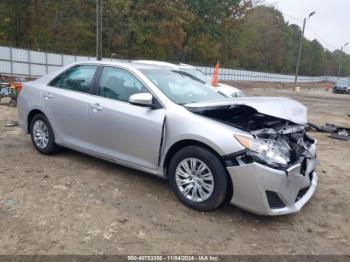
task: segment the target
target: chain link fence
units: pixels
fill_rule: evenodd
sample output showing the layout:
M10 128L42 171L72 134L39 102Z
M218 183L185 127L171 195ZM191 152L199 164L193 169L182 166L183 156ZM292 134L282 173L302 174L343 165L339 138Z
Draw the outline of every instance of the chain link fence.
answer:
M32 77L38 77L55 70L65 65L79 61L96 61L96 57L60 54L36 51L2 46L0 46L0 74L9 75L14 75ZM219 76L219 81L248 81L273 82L290 83L294 81L294 76L292 75L275 74L271 73L221 68ZM298 82L306 82L337 81L339 78L332 76L320 76L316 77L300 76ZM198 66L197 68L207 75L212 76L214 71L214 67L202 67ZM104 58L101 60L110 61L121 61L123 60Z

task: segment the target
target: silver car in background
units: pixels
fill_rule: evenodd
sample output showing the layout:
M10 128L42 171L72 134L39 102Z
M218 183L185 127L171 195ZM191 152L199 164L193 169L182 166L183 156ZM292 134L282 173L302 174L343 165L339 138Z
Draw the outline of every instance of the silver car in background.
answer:
M34 147L42 154L53 154L59 146L70 148L84 153L168 179L178 198L185 204L197 210L213 210L228 200L233 204L256 214L271 215L287 214L299 211L315 192L317 182L316 167L316 141L306 134L306 108L298 102L285 98L253 97L227 98L206 85L183 72L152 65L116 62L83 62L70 65L31 82L25 83L18 99L18 110L20 126L31 135Z

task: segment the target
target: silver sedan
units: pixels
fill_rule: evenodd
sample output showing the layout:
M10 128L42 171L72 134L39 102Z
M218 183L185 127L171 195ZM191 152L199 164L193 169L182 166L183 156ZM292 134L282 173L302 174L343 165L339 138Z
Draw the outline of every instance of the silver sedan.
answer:
M285 98L252 97L228 98L223 96L215 90L181 71L163 68L159 66L133 63L101 62L83 62L70 65L31 82L25 83L18 99L18 110L20 126L31 135L34 147L42 154L52 154L60 147L67 147L84 153L168 179L178 198L185 204L192 208L205 211L217 208L227 200L235 205L252 212L265 215L277 215L297 212L304 206L315 192L317 182L316 167L316 141L305 133L306 120L306 108L298 102Z

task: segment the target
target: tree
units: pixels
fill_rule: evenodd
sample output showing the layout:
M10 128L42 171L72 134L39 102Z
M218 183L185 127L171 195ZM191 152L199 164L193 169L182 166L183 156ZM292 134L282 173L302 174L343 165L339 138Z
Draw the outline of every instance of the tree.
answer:
M239 36L238 47L239 52L238 56L242 67L249 69L269 71L276 71L278 72L283 71L283 55L286 50L283 37L283 31L285 22L281 13L276 10L262 6L260 6L251 11L241 25L244 29Z
M186 63L213 65L219 58L222 66L265 71L294 74L301 34L300 26L287 24L280 12L271 7L261 6L253 7L252 0L103 0L103 55L109 58L113 52L117 57L131 59L140 58L188 62ZM1 0L0 5L0 45L2 45L80 55L95 55L95 0ZM350 75L350 56L338 50L333 52L324 49L318 41L304 40L303 52L301 62L300 75L337 75L340 54L343 58L342 73Z

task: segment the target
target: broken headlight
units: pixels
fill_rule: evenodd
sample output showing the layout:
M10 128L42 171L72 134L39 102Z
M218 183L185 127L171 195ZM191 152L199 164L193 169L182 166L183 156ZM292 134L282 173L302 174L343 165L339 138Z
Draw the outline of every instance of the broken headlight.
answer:
M289 146L285 141L281 140L262 139L245 136L238 135L233 136L246 148L247 148L250 155L256 159L264 162L269 165L276 166L287 166L290 159L290 152L291 148Z

